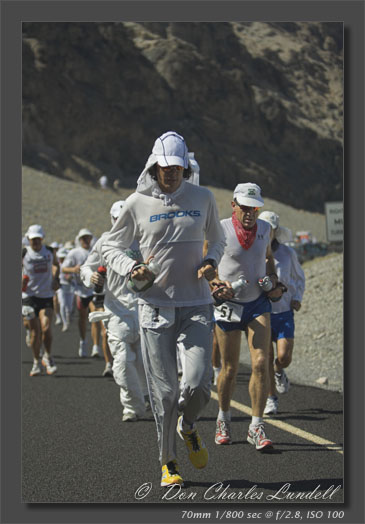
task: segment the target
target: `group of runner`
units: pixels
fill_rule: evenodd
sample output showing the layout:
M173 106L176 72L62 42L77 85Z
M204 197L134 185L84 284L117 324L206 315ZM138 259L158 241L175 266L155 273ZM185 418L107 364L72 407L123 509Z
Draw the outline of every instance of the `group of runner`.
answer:
M263 415L278 413L278 393L289 391L289 381L284 370L291 362L294 339L294 312L300 309L305 282L304 275L293 250L283 243L284 228L279 226L279 216L272 211L258 212L264 204L260 186L253 183L239 183L233 192L231 217L220 221L214 196L209 190L199 185L199 168L193 153L189 152L183 137L173 130L158 137L138 181L136 191L125 200L115 202L110 211L112 227L92 245L93 235L88 229L80 229L76 239L79 245L69 251L56 253L42 243L44 232L40 225L31 225L26 234L29 244L23 251L23 319L29 332L34 361L30 376L41 374L40 360L49 375L57 369L51 353L51 328L54 290L58 288L63 329L68 329L71 316L70 299L65 298L73 286L79 313L80 359L88 355L86 336L87 318L92 322L92 356L100 351L98 335L101 339L106 368L119 386L124 421L136 421L151 407L156 423L159 456L162 469L161 487L184 483L177 463L176 434L185 442L191 463L197 468L205 468L210 454L198 431L196 422L210 399L213 372L212 363L213 337L216 350L214 357L219 404L215 433L216 445L232 444L230 405L237 376L242 331L246 333L250 353L252 371L249 384L252 415L246 439L259 451L271 450L274 443L266 436ZM42 358L39 351L43 340L44 345ZM277 347L275 358L272 343ZM177 367L181 359L181 374Z

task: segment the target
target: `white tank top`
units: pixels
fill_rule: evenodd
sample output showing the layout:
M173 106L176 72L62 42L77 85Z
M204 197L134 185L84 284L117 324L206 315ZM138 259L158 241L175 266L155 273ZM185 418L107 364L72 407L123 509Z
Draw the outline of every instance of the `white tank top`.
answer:
M266 275L266 254L267 248L270 243L270 225L265 221L257 219L257 228L256 237L251 247L247 250L240 245L231 218L221 220L221 222L225 235L227 244L224 251L224 254L219 264L218 269L219 279L231 282L236 281L241 274L249 282L248 286L235 295L235 300L242 302L250 302L257 299L261 295L262 291L258 284L258 280Z
M52 276L53 252L45 246L43 244L41 250L38 252L34 251L30 246L23 248L27 251L23 258L23 275L29 275L29 281L25 292L21 293L23 298L34 296L41 298L46 298L53 297L54 291L52 288Z

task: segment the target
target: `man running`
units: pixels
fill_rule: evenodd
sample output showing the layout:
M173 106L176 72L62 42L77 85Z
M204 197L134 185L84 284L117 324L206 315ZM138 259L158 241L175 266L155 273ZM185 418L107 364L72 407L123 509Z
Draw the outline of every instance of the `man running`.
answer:
M155 417L162 470L161 485L183 484L176 459L176 429L189 451L189 459L196 468L204 468L208 461L208 450L198 434L195 421L210 399L212 336L212 300L208 281L216 275L215 267L222 255L225 243L214 197L208 189L189 183L196 162L186 146L184 138L173 130L157 138L151 154L139 179L136 192L127 199L119 217L103 244L102 250L108 266L121 275L127 277L134 289L143 288L139 293L139 316L143 357L152 408ZM177 342L183 344L184 360L184 400L183 415L178 419L179 386L176 357ZM125 253L134 239L138 240L143 259L137 263ZM152 258L160 267L157 277L146 263ZM204 259L202 255L204 236L208 241L208 253Z
M237 184L233 194L232 207L232 217L221 221L226 239L226 247L218 268L219 279L212 283L216 290L214 294L221 301L229 299L215 307L216 334L221 356L222 368L218 377L217 386L219 401L219 411L217 419L215 441L217 445L231 444L232 440L230 423L231 419L230 404L236 380L239 363L239 357L242 331L246 332L250 352L252 371L249 383L249 391L252 408L252 419L249 427L247 440L259 450L272 448L272 441L265 436L263 416L268 391L269 377L270 318L271 304L266 292L276 286L277 278L270 246L270 225L258 219L258 209L264 205L259 185L251 183ZM240 278L247 283L234 293L230 284Z
M77 235L78 246L70 250L65 259L62 268L62 273L74 275L75 279L75 287L76 303L79 314L79 318L78 325L80 337L79 352L79 356L83 358L88 356L86 333L87 327L88 312L96 309L92 302L93 296L93 290L84 286L80 278L80 267L86 260L91 250L91 244L93 237L92 233L87 228L82 228ZM100 337L100 326L92 324L91 329L91 334L93 343L91 357L97 357L101 355L99 343Z
M123 414L122 421L127 422L133 422L144 416L146 409L146 403L148 399L148 393L145 374L143 366L140 343L137 304L137 297L127 286L127 280L108 268L104 279L97 271L98 267L107 265L101 251L103 242L108 233L103 233L94 246L85 263L81 266L80 275L82 280L88 287L96 285L104 286L104 305L105 315L101 315L106 331L112 357L112 369L114 380L120 388L120 400L123 407ZM116 221L125 202L121 200L113 204L110 210L112 226ZM136 246L132 245L128 252L129 256L136 258L138 251L132 249Z
M305 275L294 250L283 243L283 234L286 230L280 226L279 215L271 211L265 211L259 215L259 219L263 220L269 223L272 229L272 240L271 245L276 271L281 285L275 292L276 299L272 297L271 330L270 367L270 385L264 413L275 415L278 410L278 398L276 393L285 393L289 390L290 382L284 369L291 364L294 345L294 333L295 329L294 318L294 311L300 311L305 285ZM277 356L274 361L274 352L273 343L276 344Z
M56 256L51 248L42 244L45 235L41 225L36 224L29 226L26 235L30 245L23 248L22 257L23 272L22 285L22 309L24 325L29 332L29 342L33 355L33 366L30 372L30 376L36 376L41 374L42 370L39 362L42 343L44 348L42 363L48 375L53 375L57 370L53 357L51 356L52 336L53 302L54 291L59 288L59 264Z

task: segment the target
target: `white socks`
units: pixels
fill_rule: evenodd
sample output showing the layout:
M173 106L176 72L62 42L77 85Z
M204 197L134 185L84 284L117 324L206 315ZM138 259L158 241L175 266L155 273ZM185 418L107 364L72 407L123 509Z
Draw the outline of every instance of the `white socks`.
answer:
M250 428L252 426L256 426L260 424L263 424L263 418L261 417L252 416L252 420L250 424Z
M226 411L219 409L218 417L218 420L221 420L225 422L231 422L231 414L230 410Z

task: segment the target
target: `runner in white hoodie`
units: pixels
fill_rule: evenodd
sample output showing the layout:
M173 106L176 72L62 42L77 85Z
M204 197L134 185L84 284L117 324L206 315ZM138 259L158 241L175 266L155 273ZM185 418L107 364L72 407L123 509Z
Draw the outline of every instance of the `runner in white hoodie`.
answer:
M92 287L96 285L104 286L104 313L98 314L91 313L89 316L90 320L102 318L107 334L110 350L113 357L112 366L114 380L120 388L120 400L123 406L123 422L136 421L145 414L148 395L145 373L142 360L139 331L137 297L127 286L127 281L108 267L105 279L97 272L98 267L106 265L101 249L108 232L102 234L94 246L86 261L80 268L80 277L86 287ZM112 226L116 221L125 202L121 200L113 204L110 211ZM138 250L132 251L136 247L133 243L128 252L130 256L137 256Z
M305 285L305 275L294 250L283 243L288 230L279 225L279 216L271 211L265 211L259 215L259 219L266 221L271 225L272 231L271 247L274 258L276 272L280 281L284 286L286 292L279 288L272 304L271 323L271 330L270 377L270 385L264 413L276 415L278 408L278 399L276 392L285 393L289 390L290 382L284 369L290 365L294 346L294 333L295 329L294 318L294 311L300 311ZM274 361L274 352L273 343L276 343L277 356Z
M192 153L188 153L184 138L171 130L156 140L152 152L138 181L137 191L128 198L115 225L103 243L102 251L109 267L131 280L133 287L145 281L153 285L139 294L139 315L143 358L152 408L156 421L162 471L161 485L183 484L176 460L176 429L188 448L190 461L197 468L205 467L208 460L208 452L197 431L195 424L196 419L209 400L212 371L211 365L213 312L212 299L208 282L216 275L215 267L219 262L225 246L224 234L218 218L217 208L213 195L208 189L189 183L189 177L197 165ZM184 394L185 402L182 415L177 425L179 388L176 358L177 341L184 344ZM138 264L125 253L134 238L138 241L144 262L153 257L161 269L157 277L145 264ZM208 252L203 260L203 249L204 237L208 242Z

